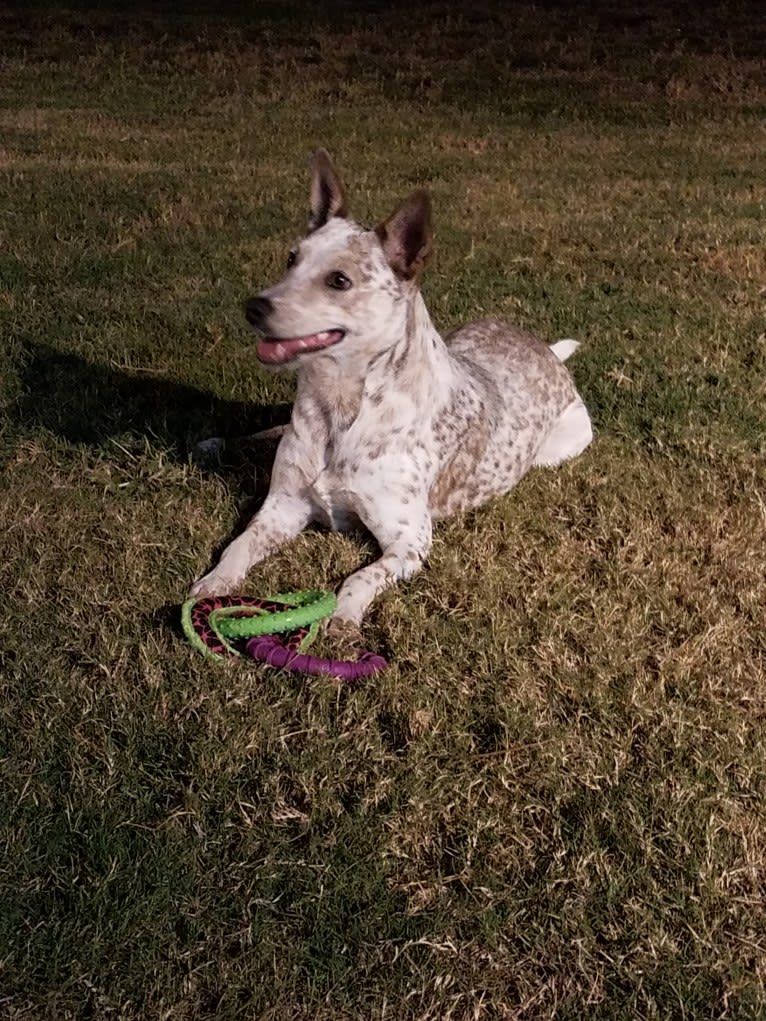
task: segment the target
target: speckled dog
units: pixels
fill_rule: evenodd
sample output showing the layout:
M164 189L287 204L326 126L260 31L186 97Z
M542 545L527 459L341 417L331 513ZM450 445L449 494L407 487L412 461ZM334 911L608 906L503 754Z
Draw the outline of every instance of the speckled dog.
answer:
M192 586L195 596L238 590L250 568L315 520L340 530L360 522L378 539L381 559L348 577L341 587L330 628L337 633L353 632L378 592L418 571L430 550L433 520L474 507L512 488L531 466L557 464L580 453L593 438L589 416L562 362L578 347L574 340L548 346L534 336L490 318L471 323L442 338L433 325L419 290L419 281L432 249L430 205L426 193L417 190L383 223L370 231L348 218L342 185L326 151L320 149L312 159L311 210L307 236L290 251L285 277L246 304L247 319L260 334L255 353L263 366L297 368L297 392L291 419L278 446L269 495L244 532L226 548L217 566Z

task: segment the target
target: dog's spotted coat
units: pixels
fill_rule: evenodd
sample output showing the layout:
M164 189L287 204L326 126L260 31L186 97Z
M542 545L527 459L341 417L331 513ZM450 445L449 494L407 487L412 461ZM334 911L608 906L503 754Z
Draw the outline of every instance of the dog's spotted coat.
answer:
M421 566L431 546L433 520L480 505L494 495L509 491L533 465L556 464L581 452L592 438L589 416L562 361L578 346L566 340L550 347L531 335L493 319L470 323L442 339L432 323L417 285L431 249L430 207L426 194L416 191L385 223L370 231L347 218L342 186L326 152L319 150L313 161L310 232L291 253L288 271L281 281L248 304L248 318L265 336L257 342L257 354L264 364L297 367L298 385L291 421L278 447L269 494L247 529L226 548L217 566L191 588L194 595L218 594L239 589L249 569L314 520L340 530L360 522L376 537L383 554L378 561L350 576L341 587L333 622L337 631L358 626L375 595L397 580L411 577Z

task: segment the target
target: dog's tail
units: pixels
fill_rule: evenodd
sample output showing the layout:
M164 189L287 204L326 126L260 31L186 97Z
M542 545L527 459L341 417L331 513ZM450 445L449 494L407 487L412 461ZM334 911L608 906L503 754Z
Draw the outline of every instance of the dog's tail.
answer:
M555 356L563 363L579 348L580 344L578 341L571 339L562 339L550 345L550 349Z

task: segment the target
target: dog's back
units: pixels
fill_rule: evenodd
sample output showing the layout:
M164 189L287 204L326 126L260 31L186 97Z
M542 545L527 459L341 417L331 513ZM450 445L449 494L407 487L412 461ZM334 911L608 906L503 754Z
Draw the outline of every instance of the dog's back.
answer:
M542 442L567 408L579 399L569 373L551 348L533 335L495 319L484 319L459 328L445 339L457 369L458 382L452 403L436 418L433 427L440 468L429 495L431 513L438 518L477 506L493 496L510 490L534 463Z

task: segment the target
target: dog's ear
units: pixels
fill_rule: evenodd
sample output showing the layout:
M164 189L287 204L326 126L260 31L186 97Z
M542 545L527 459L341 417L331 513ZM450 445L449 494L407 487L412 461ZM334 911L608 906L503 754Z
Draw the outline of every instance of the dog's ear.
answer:
M308 227L309 233L319 229L330 219L336 216L345 217L347 213L344 190L341 181L329 155L324 148L319 148L312 156L311 165L310 213Z
M418 190L409 196L386 221L375 228L389 263L396 274L403 279L417 279L422 273L431 255L433 246L433 236L430 198L424 190Z

